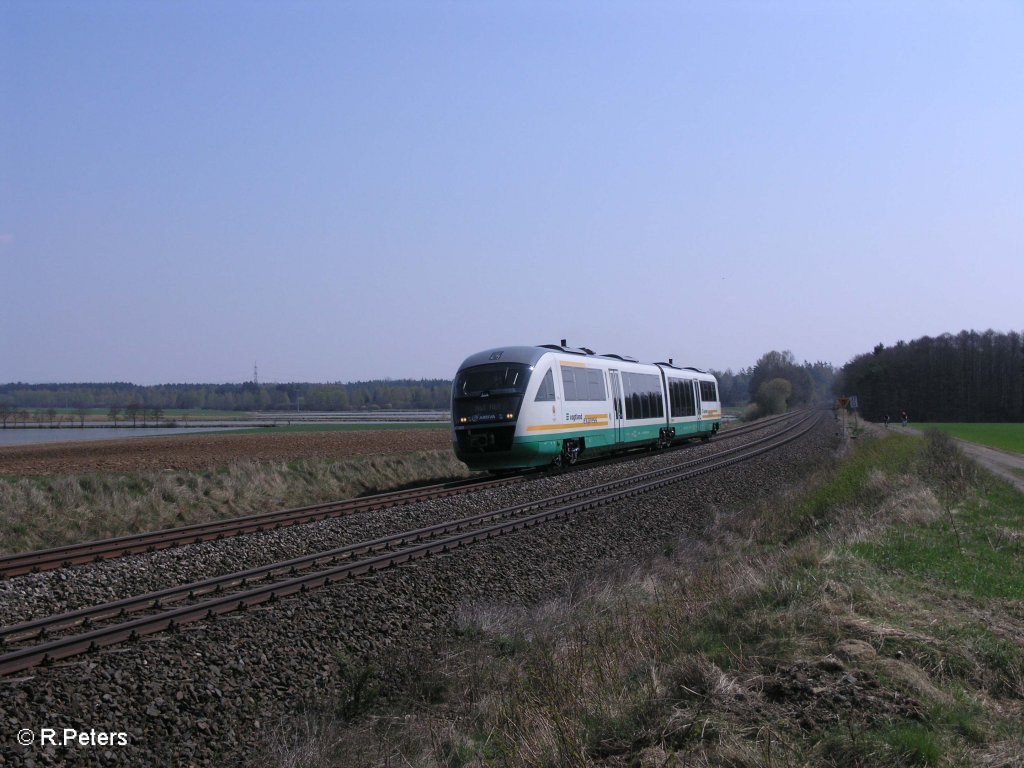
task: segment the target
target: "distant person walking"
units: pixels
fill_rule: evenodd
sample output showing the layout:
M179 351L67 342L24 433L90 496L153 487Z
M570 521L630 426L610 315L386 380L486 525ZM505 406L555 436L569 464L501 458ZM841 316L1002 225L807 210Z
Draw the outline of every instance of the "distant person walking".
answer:
M907 413L905 411L901 411L901 422L903 427L907 427L908 419Z
M890 418L888 414L887 413L884 417L884 425L887 430L889 428Z

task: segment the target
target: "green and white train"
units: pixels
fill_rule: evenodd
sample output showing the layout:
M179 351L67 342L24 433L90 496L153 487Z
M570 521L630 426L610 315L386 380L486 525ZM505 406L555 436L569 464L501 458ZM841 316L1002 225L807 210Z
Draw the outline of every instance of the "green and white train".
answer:
M454 380L452 396L453 446L457 457L474 470L497 471L575 463L582 455L588 457L630 449L664 447L695 436L707 440L721 428L721 406L715 376L695 368L679 368L669 362L645 364L621 355L595 355L590 349L566 347L564 339L560 345L521 346L492 349L469 356L461 365Z

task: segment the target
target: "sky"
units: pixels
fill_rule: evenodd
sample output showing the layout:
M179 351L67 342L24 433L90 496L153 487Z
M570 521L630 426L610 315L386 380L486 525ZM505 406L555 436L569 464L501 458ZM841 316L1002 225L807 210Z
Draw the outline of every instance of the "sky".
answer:
M265 381L351 381L378 378L449 378L472 352L509 345L555 343L721 370L747 368L768 350L791 350L798 361L843 363L877 345L965 330L1024 331L1024 2L821 0L353 2L244 0L0 0L0 382L220 382Z

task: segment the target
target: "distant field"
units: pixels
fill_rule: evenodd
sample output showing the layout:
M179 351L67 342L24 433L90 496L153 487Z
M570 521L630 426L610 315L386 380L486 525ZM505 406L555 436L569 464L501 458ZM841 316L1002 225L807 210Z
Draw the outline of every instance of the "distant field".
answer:
M282 426L262 426L235 430L235 429L220 430L219 434L229 435L238 433L257 434L271 434L313 432L336 432L390 430L431 429L451 429L450 422L408 422L324 423L295 424ZM368 420L374 417L369 415Z
M183 409L162 409L161 414L161 421L168 421L177 419L196 420L237 420L250 418L249 413L238 411ZM84 413L86 421L101 420L109 420L109 408L87 408ZM58 407L53 409L58 417L76 420L80 417L78 409ZM37 412L41 411L45 414L48 409L32 408L27 408L32 420ZM126 416L125 408L121 408L118 417L120 421L130 421L130 417ZM143 421L141 410L137 418L139 422Z
M423 419L422 415L435 413L430 411L390 410L347 411L341 412L275 411L258 412L229 410L182 409L160 409L160 422L201 422L206 421L229 422L233 421L308 422L360 420L373 421L385 420L406 423L414 423ZM71 421L76 424L83 415L86 422L110 422L109 408L90 408L81 413L76 408L53 408L56 423ZM48 409L28 408L28 421L33 424L38 422L49 423ZM140 424L154 421L148 408L138 412L135 420ZM119 423L124 424L132 421L126 410L121 408L117 417ZM434 424L447 424L449 419L445 419Z
M918 426L924 429L939 429L957 438L999 449L1020 453L1024 453L1024 423L925 423Z

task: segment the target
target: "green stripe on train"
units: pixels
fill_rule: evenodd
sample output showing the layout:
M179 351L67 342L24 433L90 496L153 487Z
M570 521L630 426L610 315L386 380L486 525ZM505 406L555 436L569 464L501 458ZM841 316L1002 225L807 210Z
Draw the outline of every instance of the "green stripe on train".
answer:
M513 442L512 453L520 453L538 458L545 457L549 461L561 453L563 441L569 439L583 439L587 453L604 450L618 450L641 446L658 441L663 424L639 426L627 425L618 430L611 428L560 432L552 434L517 436ZM676 431L677 439L711 433L719 420L703 420L672 424Z
M564 440L583 438L585 446L584 456L590 457L617 450L626 450L654 444L659 438L664 423L645 426L627 425L618 430L613 428L599 429L592 428L584 430L521 436L515 438L509 451L492 454L483 453L464 458L474 469L505 468L514 466L527 467L539 467L549 465L561 454ZM719 420L703 420L699 421L671 424L675 427L677 439L712 433Z

